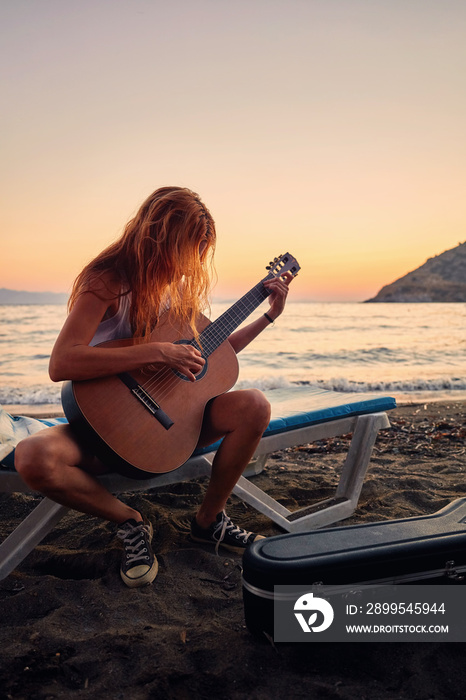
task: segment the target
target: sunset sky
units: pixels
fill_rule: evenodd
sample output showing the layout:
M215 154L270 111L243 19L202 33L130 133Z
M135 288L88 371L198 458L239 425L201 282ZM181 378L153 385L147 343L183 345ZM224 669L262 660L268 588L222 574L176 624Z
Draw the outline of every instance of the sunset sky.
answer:
M151 191L165 184L188 186L200 194L216 220L218 239L216 262L219 281L214 295L232 297L252 287L263 275L268 260L287 250L297 257L303 268L294 285L294 298L321 301L359 301L374 295L382 286L466 239L466 87L466 2L460 0L160 0L2 0L0 8L2 127L0 287L27 290L67 291L80 268L121 232L125 223Z

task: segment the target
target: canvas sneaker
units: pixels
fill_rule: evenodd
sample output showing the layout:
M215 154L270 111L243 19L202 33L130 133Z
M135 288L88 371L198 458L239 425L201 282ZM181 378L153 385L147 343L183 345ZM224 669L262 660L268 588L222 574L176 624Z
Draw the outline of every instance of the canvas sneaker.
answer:
M223 510L222 512L217 515L216 520L206 529L201 528L194 517L191 523L191 539L197 542L215 544L217 553L220 546L232 551L239 553L243 553L247 547L255 541L265 537L245 530L235 525Z
M153 529L152 524L148 521L137 522L133 519L129 519L120 525L117 532L117 536L123 541L123 546L124 550L121 563L120 572L121 578L128 587L138 587L146 585L152 582L155 578L158 572L158 562L152 550L151 543L153 535Z

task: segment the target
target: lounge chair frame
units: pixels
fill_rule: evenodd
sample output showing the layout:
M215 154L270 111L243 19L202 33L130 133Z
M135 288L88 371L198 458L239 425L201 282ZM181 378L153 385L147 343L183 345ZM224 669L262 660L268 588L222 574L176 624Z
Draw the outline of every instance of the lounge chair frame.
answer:
M275 523L287 532L297 532L323 527L351 516L356 509L373 448L379 430L391 426L384 410L357 415L349 415L308 425L298 425L274 434L265 433L250 464L232 491L236 496L270 518ZM255 485L250 478L262 471L269 455L278 450L342 435L352 432L352 439L342 468L339 482L333 497L301 508L292 512ZM68 508L45 497L0 545L0 580L8 576L43 539L67 512ZM171 472L140 481L127 478L117 474L109 474L99 478L113 494L148 490L209 475L216 449L207 450L200 454L195 454L181 467ZM0 492L7 493L21 492L32 493L15 471L0 470Z

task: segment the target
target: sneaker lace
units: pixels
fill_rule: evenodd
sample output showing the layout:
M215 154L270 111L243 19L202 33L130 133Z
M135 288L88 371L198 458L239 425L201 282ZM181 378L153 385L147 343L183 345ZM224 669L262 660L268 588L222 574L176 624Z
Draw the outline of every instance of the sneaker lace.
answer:
M216 549L217 554L221 542L223 541L227 533L232 536L234 536L239 540L243 540L244 544L246 544L249 537L252 533L235 525L231 520L227 514L223 510L223 515L222 519L215 527L213 533L213 537L217 540Z
M125 527L118 530L117 535L123 540L126 556L127 564L131 564L137 561L144 559L149 560L146 537L150 536L149 527L145 524L141 523L134 526L126 524Z

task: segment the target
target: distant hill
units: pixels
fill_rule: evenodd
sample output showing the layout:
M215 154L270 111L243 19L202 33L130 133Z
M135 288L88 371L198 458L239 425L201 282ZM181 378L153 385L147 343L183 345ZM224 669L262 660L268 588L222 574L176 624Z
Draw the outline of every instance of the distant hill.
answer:
M466 302L466 241L458 246L428 260L421 266L390 284L383 287L374 298L367 300L367 302Z
M68 294L63 293L45 292L36 292L20 291L1 288L0 291L0 304L66 304L68 300Z

